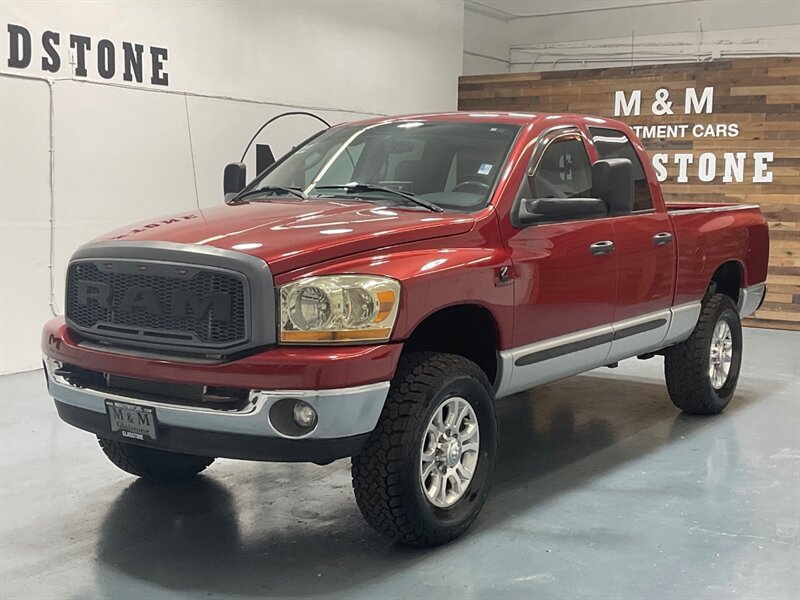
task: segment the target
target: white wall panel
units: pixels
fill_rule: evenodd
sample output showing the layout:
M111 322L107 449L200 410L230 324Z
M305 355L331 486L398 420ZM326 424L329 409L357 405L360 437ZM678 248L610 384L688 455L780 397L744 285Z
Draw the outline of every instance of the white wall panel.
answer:
M36 366L39 354L39 336L42 323L51 316L49 306L49 216L50 212L48 175L49 169L49 152L48 87L46 83L4 79L0 85L0 206L0 341L0 373ZM25 118L35 114L38 118Z
M40 327L50 315L50 264L49 119L48 85L41 81L12 79L8 74L53 78L55 121L55 179L54 264L56 304L62 309L64 271L71 252L82 243L106 231L133 221L194 207L218 205L222 200L221 181L224 164L238 160L247 141L264 120L286 110L309 107L333 123L374 115L455 109L463 48L463 3L420 0L389 2L334 1L220 2L77 2L2 0L0 6L0 342L0 374L38 367ZM106 82L98 75L96 51L100 39L109 39L120 54L123 41L168 48L169 87L151 86L147 55L142 84L122 81L121 57L117 56L115 77ZM270 126L257 141L271 144L278 155L316 130L315 121L300 118ZM24 25L32 36L32 60L28 69L9 68L8 24ZM69 47L69 34L90 35L93 46L86 56L87 77L74 82ZM41 36L46 29L60 32L61 71L43 74ZM250 175L254 173L254 151L247 156Z
M56 184L55 246L56 252L56 295L62 310L66 266L69 256L83 243L125 223L134 222L167 213L197 208L184 98L179 96L67 82L57 85L54 101L58 109L55 132L56 148L55 174ZM66 148L76 148L78 152L60 151Z
M464 74L496 73L509 71L509 49L508 24L497 15L472 9L464 11L464 53L463 70Z
M119 53L123 40L169 48L167 67L170 89L318 106L344 108L364 112L392 113L451 109L456 103L456 77L460 75L463 44L463 6L461 2L416 0L382 1L291 0L267 2L227 1L180 2L176 1L143 2L139 1L80 2L5 0L2 4L3 37L7 22L22 25L32 31L34 63L44 55L38 38L47 28L61 32L60 54L64 63L68 62L68 34L90 35L94 44L87 54L88 79L101 80L96 70L96 44L102 37L113 41ZM9 50L6 38L0 46L0 59L5 66ZM58 76L70 76L68 65L63 64Z

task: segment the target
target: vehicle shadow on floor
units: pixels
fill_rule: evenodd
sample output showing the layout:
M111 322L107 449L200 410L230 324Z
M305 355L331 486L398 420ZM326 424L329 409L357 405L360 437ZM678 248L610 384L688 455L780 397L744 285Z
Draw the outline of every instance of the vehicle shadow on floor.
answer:
M579 376L498 402L499 454L490 497L475 529L466 537L441 550L410 549L383 539L364 524L349 490L349 462L339 461L326 467L258 464L259 471L206 476L186 487L161 486L142 481L133 482L115 499L99 531L97 580L108 597L115 596L119 573L178 592L257 596L343 595L350 589L403 572L434 554L474 540L507 520L572 489L579 489L612 470L712 425L714 418L681 416L669 401L664 385L651 380L617 379L592 374ZM756 396L746 390L739 393L727 413L743 410Z

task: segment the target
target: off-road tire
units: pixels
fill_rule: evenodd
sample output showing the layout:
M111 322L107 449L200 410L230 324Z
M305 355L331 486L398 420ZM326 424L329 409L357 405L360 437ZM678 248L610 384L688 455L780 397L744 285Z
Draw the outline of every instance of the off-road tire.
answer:
M462 357L443 353L417 352L405 355L401 358L379 421L362 451L352 458L352 479L357 504L367 523L376 530L399 542L415 546L432 547L446 543L463 534L475 520L487 497L496 454L497 429L492 388L484 372L474 363ZM438 508L429 501L420 482L420 458L422 437L433 413L444 401L455 396L465 399L474 410L478 423L480 439L479 454L473 477L463 496L449 508Z
M150 480L165 483L182 482L192 479L214 462L214 458L177 453L149 448L98 437L99 443L103 451L110 461L119 468L133 475Z
M742 354L742 329L737 309L730 297L723 294L714 294L704 300L700 316L695 328L689 338L683 342L667 349L665 353L665 375L668 391L672 402L685 413L696 415L709 415L721 413L732 399L739 376ZM710 354L713 333L718 322L722 319L726 320L731 331L733 343L733 351L731 363L726 381L720 389L714 389L709 376Z

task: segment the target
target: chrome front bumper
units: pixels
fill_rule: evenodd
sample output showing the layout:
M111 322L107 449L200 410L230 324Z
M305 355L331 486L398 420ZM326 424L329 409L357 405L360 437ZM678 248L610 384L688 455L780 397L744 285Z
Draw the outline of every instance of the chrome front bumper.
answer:
M307 460L319 462L313 453L300 452L296 458L286 458L283 451L270 453L269 441L285 442L279 448L297 448L302 444L311 449L316 441L329 446L338 440L364 438L373 430L376 425L389 390L389 381L356 387L325 390L251 390L248 403L241 411L228 411L201 407L174 405L135 398L72 384L57 373L61 363L46 356L44 362L49 391L55 400L62 418L74 425L102 436L117 437L109 431L105 400L115 400L145 406L154 407L159 428L179 434L162 436L168 446L163 449L182 452L263 460ZM289 436L278 431L269 420L270 409L274 403L285 398L300 399L312 406L317 412L317 425L312 431L301 436ZM211 446L222 444L222 448L215 451L203 449L203 435L212 435ZM264 453L256 451L237 452L237 439L257 450L263 445ZM158 442L143 444L157 447L162 447L162 437L160 432ZM188 448L185 443L172 443L179 438L190 441Z

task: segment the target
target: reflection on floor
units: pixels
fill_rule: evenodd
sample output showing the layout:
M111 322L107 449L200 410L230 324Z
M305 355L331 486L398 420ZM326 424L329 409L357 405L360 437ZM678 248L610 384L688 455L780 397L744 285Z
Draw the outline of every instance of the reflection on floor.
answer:
M499 402L501 455L487 507L468 537L432 552L409 549L387 542L363 524L351 495L347 460L324 467L219 461L198 482L188 487L163 487L132 479L107 462L91 436L60 423L46 394L40 371L0 378L1 559L0 596L4 598L164 598L297 596L369 598L573 597L580 598L720 598L743 597L795 598L800 585L800 447L800 334L747 329L743 373L736 399L721 417L693 418L680 415L669 401L663 384L661 359L623 362L617 370L602 369Z

